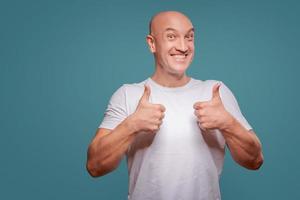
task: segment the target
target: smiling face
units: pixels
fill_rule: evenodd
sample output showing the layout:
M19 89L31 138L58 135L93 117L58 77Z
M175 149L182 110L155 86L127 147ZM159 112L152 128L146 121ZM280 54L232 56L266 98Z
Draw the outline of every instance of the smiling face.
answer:
M149 45L151 52L155 55L156 70L161 70L169 74L180 75L184 74L186 70L192 61L194 54L194 31L193 26L189 19L181 13L175 12L164 12L155 16L152 21L151 26L151 33L147 37L147 41Z

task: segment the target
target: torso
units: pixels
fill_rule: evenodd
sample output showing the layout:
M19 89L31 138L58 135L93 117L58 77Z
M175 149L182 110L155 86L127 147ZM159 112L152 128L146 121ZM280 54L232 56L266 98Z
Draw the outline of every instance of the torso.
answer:
M222 170L224 157L225 142L224 139L219 131L214 131L209 134L202 134L197 124L196 118L194 114L193 104L197 101L208 101L211 97L211 88L215 81L203 81L191 79L189 83L184 86L176 88L166 88L159 85L150 79L137 84L126 85L126 94L128 115L133 113L143 92L145 82L151 87L150 103L157 103L162 104L166 107L165 117L159 131L155 134L138 133L127 154L128 167L129 173L129 198L132 199L205 199L220 199L219 184L219 176Z

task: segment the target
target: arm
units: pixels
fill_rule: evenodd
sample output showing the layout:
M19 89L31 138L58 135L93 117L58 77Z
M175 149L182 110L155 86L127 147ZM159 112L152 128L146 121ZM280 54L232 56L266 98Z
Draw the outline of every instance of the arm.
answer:
M125 118L114 130L100 128L97 132L88 149L88 157L86 165L87 169L91 176L95 177L104 175L112 171L117 168L121 160L128 149L128 148L138 132L144 132L152 134L156 133L160 126L162 122L164 115L165 108L161 105L157 104L152 104L149 102L150 90L149 86L145 86L145 90L134 113Z
M226 125L221 131L224 137L228 147L234 160L239 164L247 169L258 170L263 163L263 157L261 143L256 135L253 131L249 131L242 126L237 120L228 113L229 115Z
M114 130L105 129L101 128L97 130L97 132L88 149L88 157L86 167L91 176L95 177L104 175L116 169L134 137L135 132L131 124L131 118L126 118L123 122L118 125Z
M223 104L220 96L219 91L220 84L216 84L213 88L213 93L211 101L201 102L197 102L194 104L195 114L197 117L199 126L203 130L206 135L210 133L205 130L219 129L224 137L233 158L237 163L246 168L256 170L254 169L259 169L263 162L262 148L260 142L258 138L253 131L249 131L233 116L226 110Z

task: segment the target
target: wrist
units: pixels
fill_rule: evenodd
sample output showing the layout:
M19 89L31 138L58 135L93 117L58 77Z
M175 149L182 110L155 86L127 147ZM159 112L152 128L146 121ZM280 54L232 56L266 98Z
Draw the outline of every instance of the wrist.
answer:
M126 118L125 123L126 127L129 129L130 135L139 132L139 129L137 125L139 123L135 122L137 121L134 115L135 114L132 114L130 115Z
M226 112L226 115L225 120L223 124L220 128L220 131L225 132L231 132L230 130L234 129L235 123L236 125L236 120L230 113Z

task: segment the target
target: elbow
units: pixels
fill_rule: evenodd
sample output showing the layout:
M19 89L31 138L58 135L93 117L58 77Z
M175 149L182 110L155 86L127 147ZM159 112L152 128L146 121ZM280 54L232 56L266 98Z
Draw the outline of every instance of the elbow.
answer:
M109 165L102 162L88 161L87 160L86 167L86 168L88 172L90 175L91 176L95 178L98 177L103 176L109 173L118 167L114 165Z
M261 152L256 162L255 168L253 169L257 170L263 165L264 159L262 154Z
M259 170L262 165L264 161L264 159L262 154L261 152L259 156L258 156L253 160L251 162L247 167L248 169L253 170Z
M86 168L91 177L95 178L101 176L101 173L100 175L99 171L95 165L95 163L94 165L91 161L87 161L86 166Z

